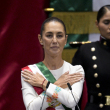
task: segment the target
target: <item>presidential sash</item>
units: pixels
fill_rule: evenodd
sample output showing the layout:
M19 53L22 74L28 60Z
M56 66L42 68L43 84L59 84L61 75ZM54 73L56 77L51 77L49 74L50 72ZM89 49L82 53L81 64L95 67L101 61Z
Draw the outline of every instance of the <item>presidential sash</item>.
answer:
M52 74L49 70L44 64L43 62L40 62L36 64L39 69L46 78L49 82L50 80L50 83L54 83L56 80ZM44 90L42 88L33 86L35 90L38 94L39 96ZM32 71L27 65L26 67L22 68L22 70L26 69L32 72ZM45 110L56 110L52 107L49 107ZM65 109L66 110L71 110L73 109L68 108L64 105L62 104Z

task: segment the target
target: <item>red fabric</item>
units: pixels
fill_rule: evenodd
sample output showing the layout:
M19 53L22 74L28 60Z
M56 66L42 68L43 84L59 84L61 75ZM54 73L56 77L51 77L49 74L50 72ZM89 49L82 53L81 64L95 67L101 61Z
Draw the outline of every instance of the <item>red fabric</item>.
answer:
M42 48L39 43L37 37L40 32L41 25L43 22L47 17L47 13L44 12L44 8L49 7L49 0L1 0L0 3L0 110L25 110L25 109L22 96L21 87L21 74L20 72L22 67L27 66L25 65L36 63L42 60L43 60L43 52Z
M33 86L35 90L38 94L39 96L44 90L42 88ZM28 70L32 72L32 70L27 66L21 69L24 70L24 69ZM56 110L54 108L50 107L49 107L45 110Z
M85 80L83 88L82 101L81 106L81 110L84 110L87 102L88 97L87 94L88 96L87 91L86 81Z
M42 88L33 86L35 90L38 94L38 95L42 93L44 90ZM27 66L23 68L21 69L23 70L25 69L31 71L32 73L32 70Z

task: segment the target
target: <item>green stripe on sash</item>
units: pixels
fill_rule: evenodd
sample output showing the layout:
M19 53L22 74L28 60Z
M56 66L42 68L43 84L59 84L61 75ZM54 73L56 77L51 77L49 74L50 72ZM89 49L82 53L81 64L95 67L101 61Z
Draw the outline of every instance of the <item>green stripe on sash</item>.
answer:
M56 80L52 74L44 64L43 62L40 62L36 64L37 66L46 78L46 79L52 83L54 83Z
M36 64L37 66L46 78L46 79L52 83L54 83L56 80L52 74L49 70L44 64L43 62L40 62ZM62 104L65 109L66 110L73 110L69 108L68 108L64 105Z

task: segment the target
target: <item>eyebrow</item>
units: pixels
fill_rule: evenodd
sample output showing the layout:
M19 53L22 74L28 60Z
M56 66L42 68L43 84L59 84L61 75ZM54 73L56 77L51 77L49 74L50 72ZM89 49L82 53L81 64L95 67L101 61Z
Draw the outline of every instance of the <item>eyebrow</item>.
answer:
M47 32L48 34L52 34L52 32ZM60 34L64 32L59 32L56 34Z
M51 32L47 32L45 33L52 34L52 32Z
M64 32L58 32L58 34L62 34Z
M104 19L104 21L110 21L110 19Z

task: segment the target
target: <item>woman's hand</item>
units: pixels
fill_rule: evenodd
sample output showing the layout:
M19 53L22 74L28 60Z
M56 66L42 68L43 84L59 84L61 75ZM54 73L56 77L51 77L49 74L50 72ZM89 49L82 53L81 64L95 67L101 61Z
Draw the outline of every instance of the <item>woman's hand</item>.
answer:
M24 81L25 81L32 85L33 86L42 87L42 82L44 81L44 77L38 73L35 74L27 70L25 70L21 72L23 77L25 78Z
M60 76L60 77L54 84L63 88L66 88L67 87L67 83L71 83L69 84L72 85L77 82L81 80L82 78L83 80L83 75L79 73L69 74L69 72L65 72L64 74Z
M66 72L62 75L60 77L54 84L60 87L65 88L67 87L67 82L69 82L68 78L69 80L69 71Z

